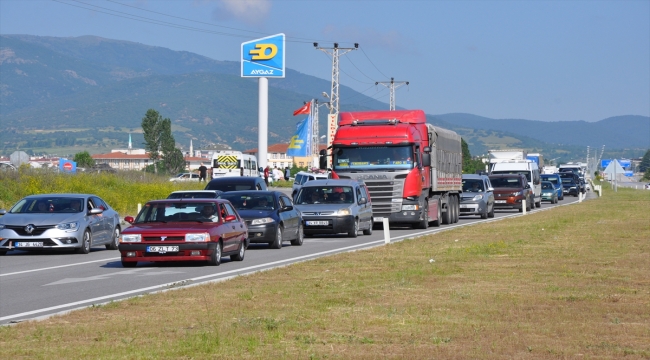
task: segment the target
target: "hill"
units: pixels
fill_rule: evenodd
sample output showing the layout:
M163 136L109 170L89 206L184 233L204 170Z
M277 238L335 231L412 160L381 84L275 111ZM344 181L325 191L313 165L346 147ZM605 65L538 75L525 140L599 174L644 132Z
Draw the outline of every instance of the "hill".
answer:
M153 108L172 120L174 137L186 150L191 138L196 148L211 146L228 146L239 150L257 146L257 80L240 78L240 62L219 61L192 53L91 36L68 38L43 37L27 35L1 35L0 40L0 140L0 153L8 154L18 149L36 153L45 152L73 153L87 149L94 153L125 146L130 132L137 147L142 143L140 123L147 109ZM596 123L576 122L551 123L527 120L495 120L469 114L429 115L429 122L457 131L468 143L473 154L485 153L489 148L522 147L547 154L558 153L568 158L584 156L585 145L600 146L607 143L608 150L648 148L650 130L650 118L629 116L610 118ZM290 116L305 101L330 91L331 82L288 69L286 78L269 80L269 143L288 141L293 134L295 123L301 118ZM388 105L344 86L340 86L341 111L387 109ZM325 117L321 115L320 132L325 133ZM643 150L629 150L630 156L640 156Z

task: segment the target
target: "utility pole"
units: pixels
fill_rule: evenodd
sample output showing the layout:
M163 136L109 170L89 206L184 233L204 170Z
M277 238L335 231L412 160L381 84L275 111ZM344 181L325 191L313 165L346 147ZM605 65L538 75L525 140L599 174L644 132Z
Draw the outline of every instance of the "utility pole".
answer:
M317 42L312 43L315 48L322 51L327 54L332 56L332 79L331 92L329 96L330 100L329 113L328 118L327 145L328 149L332 144L334 135L338 125L339 103L339 56L343 55L351 51L358 49L359 44L354 42L354 48L340 48L336 42L332 48L319 47ZM328 157L328 168L331 168L331 157Z
M586 174L588 175L590 174L589 157L590 150L590 146L587 146L586 166Z
M600 156L597 161L597 165L596 163L597 168L600 168L600 165L604 151L605 145L603 145L601 151Z
M390 111L394 111L396 106L395 103L395 90L400 87L404 85L409 85L409 81L401 81L395 82L393 77L392 76L390 81L382 82L375 82L375 86L376 85L380 84L389 88L390 94Z

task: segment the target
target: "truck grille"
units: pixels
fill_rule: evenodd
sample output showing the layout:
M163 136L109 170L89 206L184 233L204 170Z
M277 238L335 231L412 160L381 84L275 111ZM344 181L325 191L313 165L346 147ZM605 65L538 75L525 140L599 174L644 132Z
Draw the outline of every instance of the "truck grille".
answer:
M401 202L392 202L393 199L402 199L404 179L397 179L390 181L381 181L363 180L369 191L372 204L373 216L388 216L394 212L399 212L401 209Z

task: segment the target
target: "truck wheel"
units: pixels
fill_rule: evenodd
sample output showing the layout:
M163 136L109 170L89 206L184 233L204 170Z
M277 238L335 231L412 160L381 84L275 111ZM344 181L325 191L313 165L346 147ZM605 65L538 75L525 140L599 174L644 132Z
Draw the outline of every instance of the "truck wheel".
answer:
M442 212L442 224L450 224L451 216L451 207L449 202L448 201L446 210L443 214Z
M437 201L437 215L436 220L433 221L433 226L435 227L439 227L441 224L441 212L440 201Z
M417 225L416 228L421 229L427 229L429 224L428 213L428 202L425 201L424 203L423 210L423 219L419 222L415 225Z
M459 208L460 204L459 198L458 196L454 196L454 223L458 223L459 219L460 207Z

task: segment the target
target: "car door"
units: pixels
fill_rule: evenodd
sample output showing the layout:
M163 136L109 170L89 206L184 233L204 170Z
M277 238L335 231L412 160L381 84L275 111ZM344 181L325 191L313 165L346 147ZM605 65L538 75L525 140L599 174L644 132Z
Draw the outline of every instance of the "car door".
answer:
M239 244L246 238L247 234L247 230L244 224L244 220L241 219L236 211L233 206L229 203L224 203L225 210L228 215L235 215L235 220L230 221L225 224L230 235L227 244L224 240L224 251L235 251L239 248Z
M290 210L281 210L289 207L293 207L293 205L287 196L279 196L278 201L280 209L279 216L281 220L285 226L284 232L288 235L287 240L293 239L297 239L298 224L298 220L297 211L294 207Z
M490 212L494 205L494 195L492 190L490 190L492 187L490 180L486 177L483 178L484 185L483 183L487 196L486 203L486 207L488 211L489 212Z
M108 238L107 221L105 214L95 214L93 215L89 214L90 209L99 208L104 204L99 198L95 197L90 197L86 203L85 218L88 219L89 225L91 229L92 235L92 244L101 244L109 242Z
M360 219L362 223L366 223L363 228L370 228L373 226L372 221L372 205L369 198L367 190L365 186L358 186L356 193L357 198L355 202L360 208ZM366 203L359 205L358 203L361 198L366 198Z

